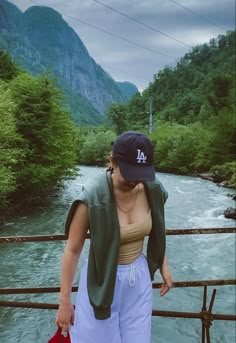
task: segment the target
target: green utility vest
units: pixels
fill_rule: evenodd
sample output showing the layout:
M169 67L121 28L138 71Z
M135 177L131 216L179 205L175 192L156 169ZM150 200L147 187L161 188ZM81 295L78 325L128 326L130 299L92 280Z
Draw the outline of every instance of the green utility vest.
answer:
M89 229L91 237L88 264L87 285L90 302L94 310L95 319L106 319L110 317L115 285L120 243L120 230L110 171L102 174L88 187L84 188L72 205L67 217L65 227L65 233L69 235L69 228L75 211L80 202L84 203L88 206L89 222ZM155 180L154 182L144 182L144 184L151 210L152 218L152 229L148 238L147 251L147 258L151 279L153 281L155 271L162 265L165 253L165 233L164 210L164 203L167 198L167 194L159 181Z

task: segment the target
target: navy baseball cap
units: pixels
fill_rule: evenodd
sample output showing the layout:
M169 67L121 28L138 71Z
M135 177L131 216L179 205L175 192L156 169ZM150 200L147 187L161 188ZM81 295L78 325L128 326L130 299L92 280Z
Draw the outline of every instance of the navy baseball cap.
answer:
M151 142L148 137L144 134L134 131L129 131L120 135L113 144L112 150L113 152L113 156L117 159L121 174L127 181L154 181L155 177L155 169L153 163L153 146Z

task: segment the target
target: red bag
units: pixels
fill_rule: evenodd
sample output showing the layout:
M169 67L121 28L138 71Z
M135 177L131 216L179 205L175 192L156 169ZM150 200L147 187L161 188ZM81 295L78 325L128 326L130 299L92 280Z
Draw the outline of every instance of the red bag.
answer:
M69 332L67 330L67 336L63 336L65 335L63 334L61 328L58 328L57 332L55 334L48 342L49 343L71 343Z

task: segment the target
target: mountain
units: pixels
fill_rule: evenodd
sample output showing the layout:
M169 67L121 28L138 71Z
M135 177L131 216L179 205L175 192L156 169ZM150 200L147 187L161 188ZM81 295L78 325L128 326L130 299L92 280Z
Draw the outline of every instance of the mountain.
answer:
M116 83L109 74L102 69L90 56L85 46L75 31L67 24L59 13L49 7L39 6L35 6L31 7L23 13L17 7L6 0L0 0L0 49L8 50L16 61L24 68L35 74L39 74L46 70L51 70L58 79L59 84L63 89L66 95L72 115L77 123L95 125L102 122L104 117L104 112L111 103L123 103L129 100L138 90L134 85L127 82L123 83Z
M137 87L133 84L129 82L116 82L117 85L120 90L125 96L125 101L129 102L128 101L132 98L134 94L138 93L138 91Z

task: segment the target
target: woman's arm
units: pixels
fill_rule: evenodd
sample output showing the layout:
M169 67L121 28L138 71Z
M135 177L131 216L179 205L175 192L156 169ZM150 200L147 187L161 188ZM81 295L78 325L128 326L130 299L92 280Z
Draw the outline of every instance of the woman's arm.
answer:
M164 282L161 287L160 290L160 295L163 296L173 287L173 282L167 258L166 254L164 257L163 263L160 269L160 272Z
M62 258L61 273L61 283L59 303L59 308L57 313L56 324L61 327L63 331L68 330L69 324L73 324L74 320L74 310L73 306L71 302L71 290L77 266L78 262L84 243L89 224L88 221L88 209L85 204L81 203L76 210L71 223L70 226L68 239L65 248Z

